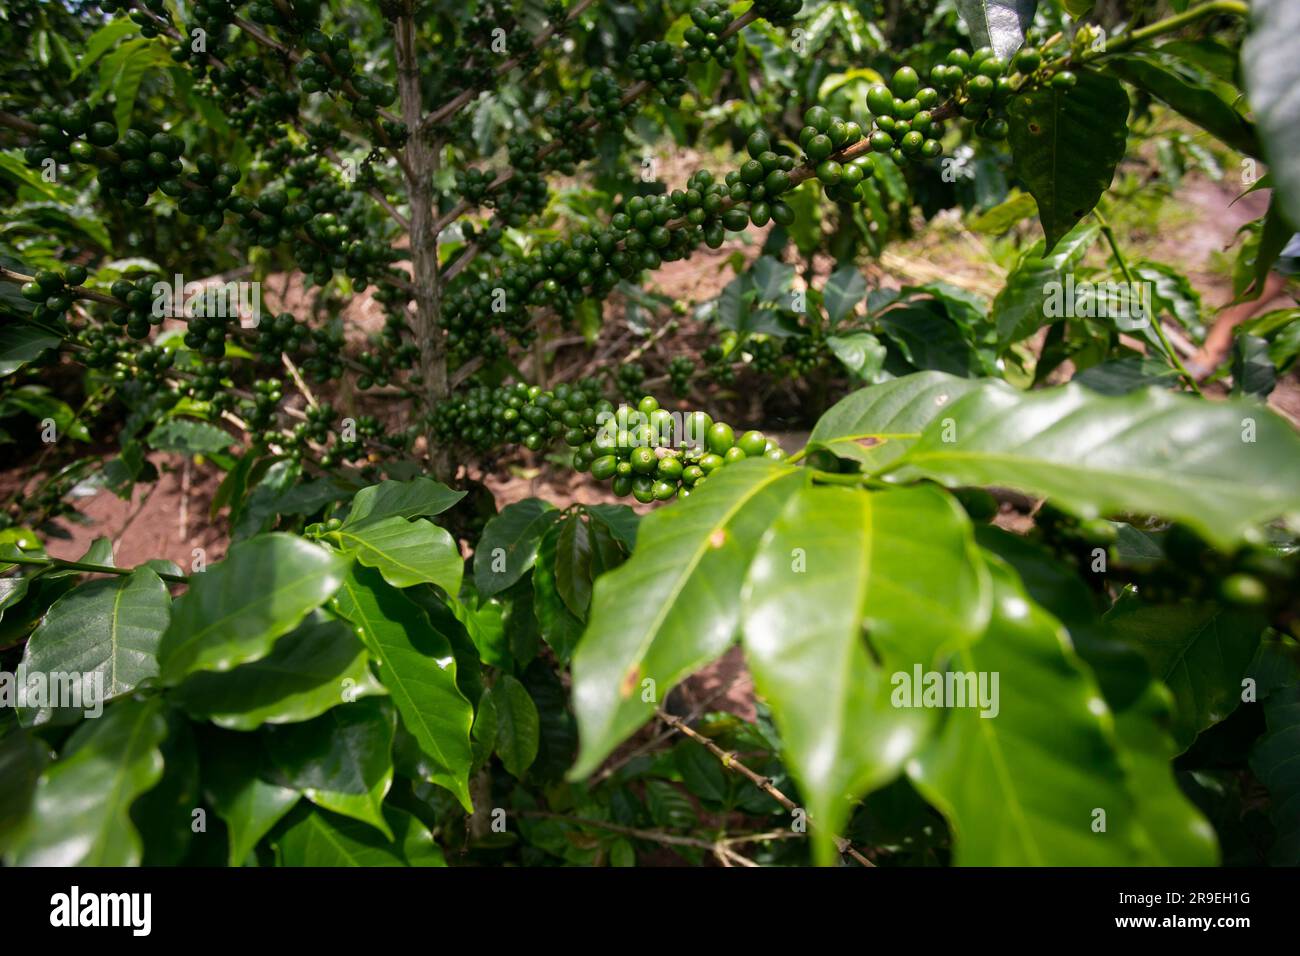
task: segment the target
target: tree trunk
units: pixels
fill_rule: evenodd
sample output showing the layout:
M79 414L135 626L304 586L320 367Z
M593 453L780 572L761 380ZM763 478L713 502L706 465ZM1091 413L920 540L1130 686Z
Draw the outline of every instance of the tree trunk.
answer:
M398 84L403 117L410 135L405 150L407 165L407 189L410 208L410 248L416 309L415 332L420 351L420 373L422 377L423 413L429 415L450 393L445 345L440 323L440 289L437 236L433 202L433 176L437 172L439 159L436 145L418 131L423 114L423 108L415 41L415 27L411 5L407 4L402 15L395 20L395 31ZM455 476L447 450L436 444L431 428L425 427L431 471L440 480L449 483Z

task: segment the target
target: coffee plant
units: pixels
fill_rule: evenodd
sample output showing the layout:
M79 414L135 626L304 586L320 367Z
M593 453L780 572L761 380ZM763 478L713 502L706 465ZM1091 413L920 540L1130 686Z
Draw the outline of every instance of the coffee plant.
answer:
M1176 268L1126 251L1123 226L1198 169L1272 191L1266 216L1244 228L1232 275L1238 301L1257 299L1300 222L1300 7L1286 0L1137 3L1131 17L1085 0L979 0L903 5L865 0L670 0L610 6L586 0L251 0L10 1L0 7L0 192L0 437L11 465L0 522L0 856L7 865L427 866L504 864L1181 865L1300 863L1300 434L1265 399L1295 376L1300 309L1276 309L1241 325L1222 367L1197 372L1187 359L1208 336L1199 292ZM106 537L75 560L51 553L90 493L131 498L178 462L221 475L206 516L227 543L223 557L120 566ZM956 218L986 238L998 287L987 297L939 278L876 288L866 267L895 241ZM667 264L713 258L736 276L693 309L651 289ZM488 481L545 468L581 489L565 502L527 496L498 508ZM754 687L751 711L691 679L737 647ZM805 442L772 421L810 425Z

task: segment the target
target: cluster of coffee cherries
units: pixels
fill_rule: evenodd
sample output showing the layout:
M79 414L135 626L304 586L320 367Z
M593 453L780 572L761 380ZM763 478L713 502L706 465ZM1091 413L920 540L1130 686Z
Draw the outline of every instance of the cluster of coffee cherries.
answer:
M676 356L670 362L668 368L668 374L670 381L670 388L675 397L684 398L689 392L691 383L696 371L695 363L690 358L683 356Z
M462 443L484 452L508 444L521 444L535 452L561 437L574 447L588 440L588 431L595 428L600 412L613 412L614 405L601 397L602 389L598 379L588 378L574 384L562 383L552 391L521 383L496 387L478 386L467 390L456 398L442 403L434 410L431 423L434 435L442 441Z
M141 37L151 39L160 35L161 31L157 21L168 16L165 0L141 0L140 9L132 9L134 4L126 0L100 0L97 4L106 14L121 11L129 11L129 18L139 25Z
M955 95L962 117L973 122L977 135L994 140L1004 139L1010 130L1005 113L1006 104L1018 87L1016 74L1025 79L1044 80L1062 88L1073 86L1078 79L1070 71L1061 71L1049 77L1040 75L1044 59L1040 51L1032 46L1023 47L1014 55L1009 63L987 46L976 49L973 54L961 49L955 49L948 54L945 62L932 68L930 76L936 88Z
M587 378L575 385L561 384L550 390L524 384L474 387L459 399L441 404L434 414L434 434L443 441L461 441L483 451L515 442L537 452L560 440L573 449L573 467L602 481L611 481L615 495L632 495L642 503L688 495L720 467L751 457L784 458L779 444L754 430L737 437L732 427L698 411L682 414L664 410L653 396L643 396L636 405L617 405L601 397L599 381Z
M62 109L40 109L33 111L32 118L38 125L36 142L25 149L25 159L32 167L42 167L49 160L62 164L84 162L99 166L98 178L102 191L110 197L137 207L144 206L153 192L166 184L171 195L180 195L184 141L153 124L138 124L128 129L119 141L117 127L84 104Z
M638 45L628 56L627 65L635 79L650 84L669 106L675 106L686 91L686 61L677 48L664 41L651 41Z
M572 464L578 471L589 471L596 480L611 481L611 490L620 497L630 494L639 502L666 501L676 496L687 497L718 469L747 458L764 457L779 460L786 456L776 442L757 431L748 431L737 437L733 428L724 422L714 422L706 412L694 411L682 416L661 408L657 399L647 394L635 406L621 405L610 415L601 416L594 435L577 446Z
M735 34L723 40L721 36L734 19L727 5L716 0L693 7L689 13L692 24L685 29L684 38L687 45L684 51L685 59L689 62L705 62L711 59L724 64L734 56L738 47L738 39Z
M638 362L623 362L618 365L614 375L614 382L617 393L629 399L638 396L642 391L642 384L646 377L646 368Z
M625 92L613 74L606 70L597 70L591 76L587 90L587 100L593 114L600 122L618 126L636 113L636 103L622 103Z
M63 273L50 269L39 270L31 281L21 284L20 291L23 298L35 304L31 315L34 321L44 321L61 322L65 313L70 309L75 297L73 289L83 284L87 277L87 269L77 264L66 268Z
M707 196L717 196L719 202L706 198L705 210L721 205L721 199L729 199L734 205L748 202L749 206L733 205L721 214L721 226L734 231L742 230L751 222L756 226L762 227L773 221L780 225L789 225L795 218L793 209L778 197L793 188L790 174L797 166L794 156L776 154L767 132L758 129L749 136L746 146L749 157L738 169L727 173L722 188L708 191ZM706 241L712 249L721 244L721 235L715 227L712 238L718 240L715 246L706 230Z
M900 165L914 159L932 159L942 154L943 124L935 119L932 112L941 99L939 90L931 86L922 87L916 72L911 66L902 66L895 72L888 85L875 83L867 92L867 105L873 115L873 130L870 134L870 144L874 152L887 154Z

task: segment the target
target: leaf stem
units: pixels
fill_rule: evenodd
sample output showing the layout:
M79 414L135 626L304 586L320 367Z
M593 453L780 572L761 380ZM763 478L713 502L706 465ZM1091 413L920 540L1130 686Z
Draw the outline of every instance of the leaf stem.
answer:
M1158 313L1148 318L1157 336L1167 357L1173 366L1181 375L1193 391L1199 396L1204 397L1195 378L1184 365L1165 333ZM1113 229L1099 210L1094 209L1093 214L1100 224L1101 231L1107 240L1117 265L1131 289L1136 283L1128 265L1120 249Z
M129 568L121 568L84 562L47 557L43 558L34 556L5 554L0 556L0 565L14 565L64 569L87 573L97 573L119 575L129 575L148 565ZM172 583L189 584L189 578L184 575L177 575L159 571L154 571L161 579Z

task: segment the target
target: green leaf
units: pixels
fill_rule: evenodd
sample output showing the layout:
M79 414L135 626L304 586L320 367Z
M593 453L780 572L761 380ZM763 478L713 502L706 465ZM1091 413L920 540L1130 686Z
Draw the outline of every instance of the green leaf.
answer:
M160 641L168 624L171 600L163 581L151 570L143 567L128 575L87 581L56 600L28 641L23 657L30 681L39 675L52 681L58 672L79 675L82 692L98 699L83 699L84 711L93 711L105 701L129 692L143 681L158 674L157 653ZM43 723L51 717L49 709L36 712L35 723ZM99 689L91 681L102 682Z
M1250 756L1250 766L1263 785L1268 788L1272 803L1271 810L1277 833L1270 854L1270 863L1293 866L1300 862L1300 760L1296 759L1300 751L1300 685L1292 684L1273 693L1263 702L1267 731L1256 744Z
M429 616L403 593L385 583L376 571L353 567L334 600L335 609L355 626L359 635L378 664L380 679L388 690L405 726L435 768L429 779L452 792L468 812L471 808L468 784L471 751L469 735L474 711L456 686L457 669L450 639L432 625Z
M1256 609L1229 608L1208 602L1161 605L1145 605L1130 594L1121 599L1104 619L1108 635L1138 648L1146 656L1155 676L1168 685L1174 696L1173 736L1179 752L1187 749L1201 732L1228 717L1241 702L1242 679L1247 675L1266 622Z
M634 549L641 516L629 506L617 504L585 505L587 513L602 522L629 553ZM1296 327L1300 329L1300 322L1296 322Z
M355 867L445 866L443 855L429 830L412 815L396 808L385 808L385 817L393 836L386 841L372 828L345 817L313 809L298 813L276 840L281 866L334 868Z
M559 524L554 547L554 578L556 590L570 611L580 619L585 619L590 604L593 579L593 544L589 526L577 515L566 518Z
M886 348L875 335L867 332L858 332L843 336L828 336L826 343L836 357L856 379L870 380L879 374L884 364L887 352Z
M1291 0L1254 0L1250 6L1251 30L1242 47L1241 60L1248 96L1255 118L1264 153L1288 218L1292 223L1300 223L1300 102L1294 93L1300 88L1300 58L1295 55L1293 38L1300 33L1300 7Z
M560 663L568 663L582 636L585 625L585 610L583 617L577 617L560 596L556 579L556 551L558 534L554 527L542 537L532 574L533 606L543 640L551 647Z
M38 737L16 729L0 739L0 857L4 854L15 835L19 833L28 816L40 777L49 760L49 749Z
M537 498L529 498L506 506L499 514L487 523L474 554L474 579L476 588L482 596L489 597L513 585L533 564L541 537L551 525L561 517L561 513L550 504Z
M526 688L517 680L509 675L503 675L491 691L496 720L495 749L507 771L517 778L521 778L537 757L539 742L539 717L537 709Z
M102 96L111 90L114 98L113 114L120 135L124 135L130 126L136 99L145 74L151 66L160 66L171 63L169 56L158 57L161 49L148 39L138 38L122 43L100 61L98 96Z
M986 46L992 47L998 56L1007 59L1023 45L1025 32L1031 26L1038 0L957 0L957 8L970 33L972 46L976 49Z
M733 642L739 618L738 593L757 542L788 493L805 479L795 468L763 459L750 459L716 472L702 488L685 500L647 516L642 522L637 550L627 563L597 579L588 628L573 660L573 698L583 745L572 778L588 776L619 742L649 718L674 684L723 652Z
M472 753L471 770L476 770L484 764L495 750L497 730L497 721L496 708L490 690L486 690L480 695L471 730L471 747Z
M1028 217L1037 215L1037 204L1032 195L1016 191L1014 195L995 206L971 218L968 222L968 227L973 231L988 235L1001 235Z
M234 443L232 437L220 427L206 422L177 418L160 422L145 438L146 443L158 450L175 452L190 455L208 455L224 451Z
M9 851L8 865L31 866L133 866L141 863L142 843L129 815L133 801L157 783L163 771L163 758L158 748L167 732L159 699L147 701L123 700L106 709L102 719L83 722L72 735L58 761L48 767L38 783L28 821Z
M1056 245L1051 254L1044 254L1041 245L1035 244L1019 261L1008 275L1004 286L994 301L992 313L996 325L998 350L1004 351L1012 344L1031 335L1043 326L1066 317L1067 303L1064 298L1066 277L1075 268L1100 235L1100 228L1094 220L1083 220L1076 224Z
M382 805L393 781L392 745L397 715L383 698L367 698L331 709L316 719L301 723L269 726L264 731L267 748L276 770L275 782L296 789L318 806L370 824L392 839L393 835L382 813Z
M852 316L858 304L861 303L867 292L867 282L862 273L852 263L839 267L828 277L822 289L823 305L830 323L833 326Z
M771 704L785 745L783 755L798 779L813 821L816 856L825 865L833 855L832 834L839 833L852 808L844 797L856 797L892 779L925 740L933 717L926 711L893 707L890 674L933 668L941 655L978 638L989 618L989 578L976 549L969 519L952 497L932 487L876 494L837 486L805 487L794 494L764 536L752 562L741 597L744 651L759 693Z
M121 39L138 31L138 25L129 19L124 17L112 19L90 36L86 43L84 52L76 68L71 75L71 79L75 79L89 68Z
M228 866L242 866L260 841L302 799L299 790L269 782L261 776L264 760L264 751L258 738L247 734L214 732L203 749L202 770L205 792L217 815L225 822L228 832Z
M15 323L0 327L0 377L7 376L18 370L25 364L38 358L44 351L58 347L62 341L61 337L43 328L33 325Z
M316 616L307 620L294 631L279 639L268 656L223 673L201 672L188 677L173 693L170 700L195 718L232 730L253 730L262 725L298 722L315 718L331 708L384 690L370 672L367 651L345 623Z
M839 456L860 462L864 471L874 472L898 459L934 417L949 408L958 398L980 385L977 380L960 378L940 372L924 371L905 376L853 392L824 413L814 427L808 441L809 448L827 448Z
M1122 748L1121 758L1129 771L1129 791L1134 797L1138 825L1146 832L1149 842L1148 854L1151 861L1170 866L1214 866L1219 863L1215 830L1183 793L1176 782L1171 762L1178 753L1167 730L1171 704L1168 691L1155 682L1149 682L1143 694L1130 706L1115 713L1115 731Z
M351 509L342 527L350 529L398 516L410 519L438 515L452 507L465 497L466 492L454 490L441 483L426 477L419 477L406 482L387 480L361 490L353 498Z
M1269 343L1265 339L1247 334L1238 334L1233 341L1231 366L1233 382L1232 394L1253 396L1262 399L1269 395L1276 386L1277 372L1269 356Z
M1036 200L1049 252L1077 222L1089 213L1110 185L1119 160L1123 158L1127 137L1128 97L1119 81L1084 69L1079 72L1077 85L1067 89L1049 85L1013 97L1008 107L1013 170Z
M1180 380L1178 372L1161 359L1147 356L1110 360L1090 367L1075 375L1071 381L1101 394L1114 396L1123 395L1150 387L1177 388Z
M349 528L344 527L330 535L346 553L353 555L362 565L376 568L393 587L404 588L423 583L436 584L453 598L459 592L463 570L463 560L456 542L446 530L423 519L409 520L401 516L393 516Z
M158 655L163 681L173 685L194 671L224 671L265 656L278 638L295 628L310 612L325 602L340 586L349 563L335 553L288 534L277 533L258 536L233 546L226 559L191 577L189 591L175 602L171 622L161 641Z
M912 301L889 309L878 318L879 331L895 343L905 360L915 369L940 371L965 377L973 374L980 368L980 360L964 331L948 313L944 305L933 299Z
M996 676L996 716L972 707L949 707L941 732L907 766L907 774L923 796L947 817L954 837L956 865L1130 865L1143 862L1144 835L1136 821L1133 797L1109 730L1110 722L1104 700L1072 652L1061 625L1029 599L1008 567L990 556L994 592L992 617L984 638L952 655L947 671L983 678L991 690ZM1105 832L1094 831L1098 811L1105 812Z
M1233 105L1240 95L1234 88L1202 70L1195 64L1162 48L1125 53L1107 60L1107 69L1150 94L1235 150L1248 156L1260 156L1260 148L1254 127Z
M1300 509L1300 489L1291 478L1300 462L1300 439L1285 421L1251 401L1209 401L1153 389L1118 397L1102 396L1074 384L1025 394L1000 386L986 386L955 403L942 420L934 421L899 463L894 477L902 480L929 478L949 486L994 485L1048 497L1056 504L1085 518L1128 513L1162 516L1182 521L1215 543L1227 546L1251 537L1257 524Z

